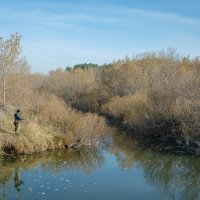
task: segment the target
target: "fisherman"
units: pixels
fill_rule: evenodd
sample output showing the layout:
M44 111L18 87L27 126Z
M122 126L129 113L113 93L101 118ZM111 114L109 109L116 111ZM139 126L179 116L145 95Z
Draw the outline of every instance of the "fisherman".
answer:
M20 110L18 109L14 115L15 119L14 121L15 129L15 134L18 135L19 135L20 129L20 123L24 120L20 115Z

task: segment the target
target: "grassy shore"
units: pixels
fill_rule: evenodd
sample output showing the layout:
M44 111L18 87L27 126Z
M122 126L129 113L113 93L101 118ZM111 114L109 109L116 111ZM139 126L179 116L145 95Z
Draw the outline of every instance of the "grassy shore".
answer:
M46 102L41 104L37 102L34 108L38 108L33 110L29 110L29 114L24 112L25 120L21 124L21 128L19 136L14 134L13 116L7 112L4 120L1 121L0 130L0 147L1 151L12 153L21 154L29 154L41 152L48 150L62 149L67 148L79 148L83 146L89 146L97 144L100 140L106 133L107 127L104 118L92 113L83 114L72 109L63 101L59 98L53 95L45 94Z

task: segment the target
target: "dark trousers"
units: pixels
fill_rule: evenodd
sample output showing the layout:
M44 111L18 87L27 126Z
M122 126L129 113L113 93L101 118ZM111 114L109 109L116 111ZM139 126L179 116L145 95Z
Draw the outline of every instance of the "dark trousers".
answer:
M14 121L15 129L15 133L16 135L19 134L20 130L20 122L17 120Z

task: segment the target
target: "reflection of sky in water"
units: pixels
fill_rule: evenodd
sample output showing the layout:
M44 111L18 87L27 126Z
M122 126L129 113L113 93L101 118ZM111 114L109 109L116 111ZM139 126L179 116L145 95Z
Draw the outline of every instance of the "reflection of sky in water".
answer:
M36 168L31 168L33 169L25 171L20 170L20 178L25 182L20 187L20 193L14 187L14 183L13 178L6 185L8 199L51 199L69 199L73 200L84 199L94 199L98 200L103 199L133 199L160 199L161 197L152 187L146 184L141 170L136 168L128 169L121 169L118 167L118 163L114 155L113 155L105 151L104 156L104 164L102 168L98 168L90 173L86 174L81 170L76 168L76 166L72 169L64 169L63 167L59 169L55 166L49 167L47 171L44 167L40 165ZM3 192L1 189L1 195L2 197Z
M9 200L22 199L30 200L39 199L48 199L56 200L60 199L77 200L103 200L119 200L123 199L127 200L138 199L142 200L145 199L166 199L195 200L199 199L200 183L200 175L199 161L198 157L165 153L152 152L152 151L139 148L134 142L125 138L121 137L114 140L112 146L107 150L100 150L96 148L77 151L47 152L42 154L29 156L20 158L12 158L6 157L7 161L0 159L0 199L11 199Z

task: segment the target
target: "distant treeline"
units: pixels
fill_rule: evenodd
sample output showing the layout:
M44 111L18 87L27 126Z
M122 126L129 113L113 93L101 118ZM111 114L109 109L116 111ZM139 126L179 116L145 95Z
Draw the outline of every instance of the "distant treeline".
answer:
M100 65L92 63L84 63L80 64L77 64L72 67L67 66L65 69L65 71L70 71L78 69L83 69L83 70L87 69L98 68L106 68L110 66L112 64L106 64L106 63L102 65Z

